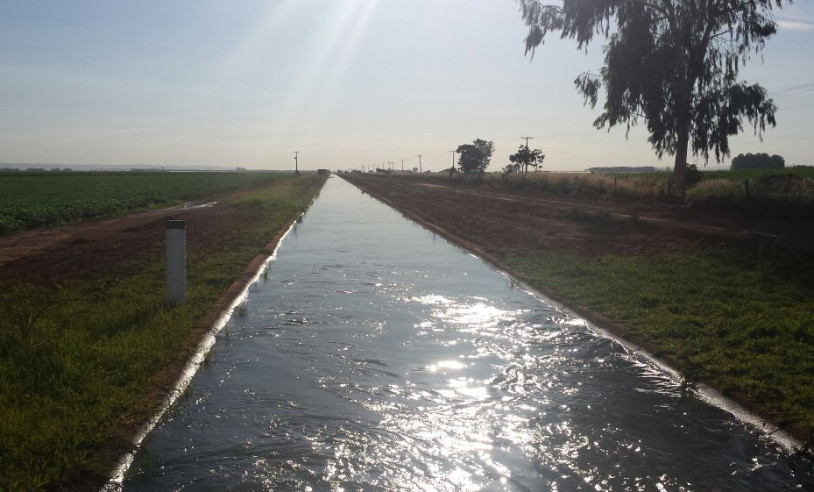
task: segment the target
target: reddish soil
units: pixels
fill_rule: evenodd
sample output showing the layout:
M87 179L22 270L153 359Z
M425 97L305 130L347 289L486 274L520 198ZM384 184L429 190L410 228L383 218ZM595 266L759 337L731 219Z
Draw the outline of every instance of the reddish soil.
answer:
M187 220L187 242L204 250L225 233L238 229L240 225L253 220L251 211L232 206L221 200L242 194L249 190L242 190L165 209L136 213L118 217L23 232L9 237L0 237L0 291L6 281L11 283L18 278L31 282L50 284L80 276L84 279L102 277L129 261L153 257L163 254L165 229L164 222L169 219Z
M703 244L710 245L737 242L770 247L781 245L814 253L814 229L807 220L769 221L739 216L731 211L656 203L611 202L489 189L465 185L446 185L422 183L398 178L344 174L343 178L419 223L522 280L522 274L506 268L500 259L513 253L540 251L565 251L589 256L610 253L622 255L644 255L683 250ZM627 328L583 306L569 305L569 309L599 327L640 347L674 368L681 367L678 361L648 340L631 334ZM731 398L750 412L759 413L760 409L744 395L730 394ZM810 437L800 428L792 425L787 431L802 442ZM543 288L541 293L554 300L559 300L556 293Z
M257 216L250 208L233 206L226 199L265 187L261 186L218 195L170 208L51 228L29 231L0 239L0 293L20 283L54 285L73 278L89 280L110 278L110 274L129 262L152 258L164 254L165 219L178 219L187 221L187 240L191 254L219 248L218 239L236 233L256 222ZM120 423L115 433L121 440L98 452L103 456L94 456L112 470L121 455L131 449L125 443L130 442L142 426L154 413L178 379L184 366L204 336L237 296L274 249L294 218L271 238L261 254L253 260L230 287L216 302L209 313L198 321L186 338L185 347L168 365L157 371L140 408L134 410L134 419ZM90 476L68 488L78 490L97 490L110 478L106 476Z
M464 185L448 185L421 183L390 177L373 177L345 174L344 178L399 210L479 254L490 257L525 251L560 250L586 254L648 254L681 250L705 242L716 244L735 241L756 241L770 245L781 244L808 249L814 245L814 230L808 225L793 221L783 222L741 217L727 211L662 203L613 202L498 190Z

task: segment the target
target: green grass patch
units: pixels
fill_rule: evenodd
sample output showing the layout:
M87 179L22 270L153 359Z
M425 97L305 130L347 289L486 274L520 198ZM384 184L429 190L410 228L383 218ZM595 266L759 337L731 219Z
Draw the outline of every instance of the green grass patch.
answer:
M814 431L814 265L807 254L734 246L727 246L679 253L650 256L603 256L588 258L566 253L544 252L504 258L505 264L532 285L550 292L567 305L584 306L629 328L631 338L648 341L678 361L679 369L688 379L708 382L721 389L725 394L736 395L757 405L761 412L781 424L795 424L808 436Z
M0 291L0 490L33 490L97 486L107 478L111 457L128 446L115 430L123 423L140 422L153 409L145 407L145 393L161 368L190 354L189 337L191 330L280 228L306 208L324 182L324 177L313 175L278 179L268 187L234 199L237 207L250 207L254 216L250 223L235 224L235 230L223 231L221 240L203 250L189 243L188 266L188 300L186 306L174 308L164 305L164 255L120 266L102 281L73 281L57 286L17 283Z
M270 182L287 174L278 172L75 172L65 173L43 172L0 172L0 235L28 229L142 209L167 206L211 194Z

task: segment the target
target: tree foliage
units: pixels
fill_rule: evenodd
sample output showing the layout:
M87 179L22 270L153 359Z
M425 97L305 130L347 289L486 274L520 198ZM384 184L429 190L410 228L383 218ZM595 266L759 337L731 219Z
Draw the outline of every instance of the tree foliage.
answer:
M781 169L785 168L785 161L783 157L779 155L774 155L770 156L765 153L754 154L748 153L746 154L740 154L733 159L731 165L731 170L762 169Z
M509 161L517 166L517 172L522 168L527 173L530 166L536 169L542 165L545 155L541 149L531 149L525 145L521 145L516 153L509 156Z
M562 5L547 5L538 0L517 0L529 31L525 41L527 55L539 46L549 32L559 31L561 37L576 39L579 49L585 49L595 36L606 38L604 65L599 74L585 73L575 79L575 86L592 108L597 104L601 88L605 93L604 109L594 123L597 128L625 125L627 129L643 120L650 134L649 140L658 156L675 155L675 172L679 184L683 183L689 145L694 153L708 160L712 151L718 161L729 155L729 137L742 131L746 119L760 136L768 124L774 126L776 107L761 86L737 81L739 69L753 54L761 51L767 41L777 30L771 16L773 7L781 8L785 0L562 0Z
M491 159L492 154L494 150L494 143L491 141L487 141L480 139L475 139L472 144L465 144L461 145L457 148L456 152L460 154L458 165L460 170L465 174L483 174Z

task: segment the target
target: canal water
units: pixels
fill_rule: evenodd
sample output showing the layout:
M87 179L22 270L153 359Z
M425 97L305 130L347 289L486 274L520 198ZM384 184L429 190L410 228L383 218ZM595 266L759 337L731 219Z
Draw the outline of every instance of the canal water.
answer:
M302 222L283 242L268 276L250 287L246 312L239 310L217 337L217 342L186 393L161 421L138 452L124 484L124 490L576 490L790 490L814 488L811 460L787 455L782 448L727 413L686 392L668 374L541 299L534 297L485 263L406 219L337 177L332 177Z

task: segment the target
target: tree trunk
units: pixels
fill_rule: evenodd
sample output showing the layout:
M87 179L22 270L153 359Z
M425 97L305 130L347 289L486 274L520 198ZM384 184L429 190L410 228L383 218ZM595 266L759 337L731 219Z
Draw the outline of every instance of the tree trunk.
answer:
M687 162L689 142L689 130L685 124L678 129L673 177L674 187L674 192L683 198L685 195L685 185Z

